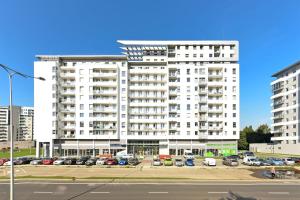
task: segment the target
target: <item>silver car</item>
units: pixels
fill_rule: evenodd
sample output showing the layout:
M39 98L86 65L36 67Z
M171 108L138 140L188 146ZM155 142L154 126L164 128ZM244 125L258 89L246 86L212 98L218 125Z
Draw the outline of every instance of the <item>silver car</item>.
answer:
M42 164L42 160L40 159L37 159L33 160L29 163L32 165L41 165Z
M184 163L182 159L175 159L175 166L180 167L184 166Z
M54 165L64 165L64 163L65 159L58 159L54 161L53 164Z
M152 164L154 165L152 166L161 166L162 164L160 160L158 159L154 159Z

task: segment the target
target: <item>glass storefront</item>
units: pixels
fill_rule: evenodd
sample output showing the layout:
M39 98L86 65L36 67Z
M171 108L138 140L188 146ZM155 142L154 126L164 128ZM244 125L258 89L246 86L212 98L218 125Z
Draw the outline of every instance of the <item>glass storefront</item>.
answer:
M146 156L158 155L159 153L159 141L155 141L139 140L136 140L132 141L128 141L127 146L127 150L129 154L132 154Z

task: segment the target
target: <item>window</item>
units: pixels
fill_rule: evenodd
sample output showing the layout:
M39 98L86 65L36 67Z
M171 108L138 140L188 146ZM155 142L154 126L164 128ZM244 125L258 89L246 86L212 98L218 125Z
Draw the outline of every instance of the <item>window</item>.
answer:
M80 117L84 117L84 113L80 113Z
M84 131L82 130L80 130L80 135L83 135L84 133Z
M190 82L190 78L187 78L187 82Z
M236 122L233 122L233 128L236 128Z
M83 110L84 108L84 104L80 104L80 110Z
M122 84L126 84L126 80L122 80Z
M233 110L236 110L236 104L233 104Z
M187 69L187 74L190 75L190 69Z
M189 46L186 45L185 48L187 51L189 48Z
M194 50L196 50L196 46L194 44L193 49Z
M193 54L193 57L196 58L197 56L197 54Z
M187 104L187 110L190 110L190 104Z
M236 113L233 113L233 117L235 118L236 117Z
M84 127L84 122L80 122L80 127Z
M124 114L122 114L122 118L126 118L126 115Z
M79 72L81 76L82 75L84 74L84 70L82 69L81 68Z
M212 57L212 54L209 54L209 57Z
M185 57L188 58L189 56L189 54L185 54Z
M190 128L190 122L187 122L187 128Z
M126 105L122 105L122 111L125 111L126 109Z
M232 71L233 74L236 74L236 68L233 68Z

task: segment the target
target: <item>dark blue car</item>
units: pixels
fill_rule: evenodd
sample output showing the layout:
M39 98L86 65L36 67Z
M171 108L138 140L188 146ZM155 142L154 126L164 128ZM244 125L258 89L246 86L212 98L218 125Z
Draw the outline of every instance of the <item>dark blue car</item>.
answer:
M188 159L185 161L185 165L188 166L194 166L194 161L192 159Z
M120 159L118 162L119 165L128 165L128 160L126 159Z

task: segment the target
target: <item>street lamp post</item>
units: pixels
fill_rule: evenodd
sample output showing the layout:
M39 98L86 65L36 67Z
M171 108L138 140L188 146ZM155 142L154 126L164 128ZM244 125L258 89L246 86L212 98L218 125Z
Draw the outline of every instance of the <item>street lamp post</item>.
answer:
M10 160L11 164L10 169L10 200L14 200L14 166L13 157L14 145L13 126L12 107L13 104L12 99L13 95L12 81L14 75L18 75L23 77L25 78L29 78L38 79L43 81L46 80L42 77L36 77L27 75L16 71L2 64L0 64L0 67L4 69L7 72L9 80L9 90L10 88L9 97L9 101L10 107L9 105L10 124Z

